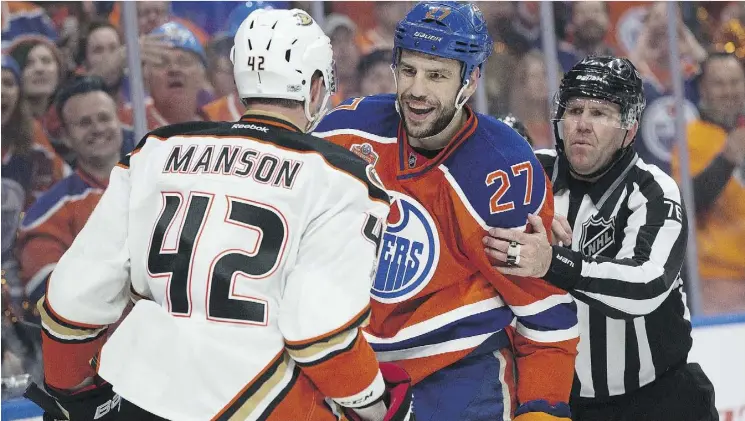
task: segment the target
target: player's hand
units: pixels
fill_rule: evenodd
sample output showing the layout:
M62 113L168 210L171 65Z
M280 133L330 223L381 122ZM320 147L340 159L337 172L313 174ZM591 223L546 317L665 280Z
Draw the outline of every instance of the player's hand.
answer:
M566 217L559 214L555 214L552 224L553 239L552 244L566 247L571 245L572 241L572 230L570 225Z
M69 395L56 391L50 387L40 388L36 383L32 383L27 389L24 396L38 405L44 410L44 421L66 420L75 421L109 421L114 420L118 417L121 405L121 397L114 392L111 384L106 384L84 391Z
M381 421L415 421L413 410L413 399L411 385L411 379L407 372L402 368L392 363L380 363L380 370L386 386L384 401L387 411ZM360 421L363 419L350 409L348 415L352 421Z
M527 219L534 232L527 233L517 229L493 228L488 231L489 236L482 238L485 246L485 253L499 263L493 267L502 274L526 277L533 277L542 278L548 271L552 258L552 248L540 217L530 214ZM516 263L508 266L508 251L512 253L516 252L518 257ZM512 241L517 242L517 246L508 250Z

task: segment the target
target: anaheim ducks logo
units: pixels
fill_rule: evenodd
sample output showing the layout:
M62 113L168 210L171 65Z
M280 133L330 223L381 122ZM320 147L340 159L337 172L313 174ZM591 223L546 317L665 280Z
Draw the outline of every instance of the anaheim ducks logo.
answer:
M303 26L307 26L312 24L313 23L313 19L306 13L302 12L296 12L293 16L298 19L298 25Z
M413 198L396 191L389 191L392 201L387 227L383 235L378 265L371 291L373 298L377 301L385 303L394 303L401 302L415 296L426 287L434 275L439 259L439 239L434 221L427 210Z

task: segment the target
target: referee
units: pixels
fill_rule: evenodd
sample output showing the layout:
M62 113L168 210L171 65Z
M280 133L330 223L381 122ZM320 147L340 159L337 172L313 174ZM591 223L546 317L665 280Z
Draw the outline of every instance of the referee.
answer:
M645 103L640 76L630 60L613 57L587 57L564 75L556 102L553 122L557 143L556 151L538 151L537 155L553 183L556 217L552 228L555 245L551 245L539 217L529 216L529 231L492 228L484 241L487 254L497 261L497 269L507 275L539 277L570 292L577 301L580 336L571 403L574 421L718 421L713 386L698 364L686 362L692 342L691 329L680 272L686 248L687 228L686 215L676 183L658 168L643 162L631 148Z

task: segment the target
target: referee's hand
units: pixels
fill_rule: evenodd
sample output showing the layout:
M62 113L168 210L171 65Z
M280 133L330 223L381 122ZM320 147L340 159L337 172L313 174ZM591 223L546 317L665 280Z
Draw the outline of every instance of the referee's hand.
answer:
M484 237L482 241L485 246L485 253L499 263L493 267L502 274L526 277L533 277L542 278L548 271L552 258L552 249L542 222L542 219L538 216L530 214L527 219L534 232L527 233L517 229L493 228L488 231L489 236ZM508 257L508 249L512 240L519 243L517 251L519 257L515 265L507 265Z
M561 246L565 247L569 247L572 242L572 230L567 218L564 216L556 213L552 223L553 240L552 244Z

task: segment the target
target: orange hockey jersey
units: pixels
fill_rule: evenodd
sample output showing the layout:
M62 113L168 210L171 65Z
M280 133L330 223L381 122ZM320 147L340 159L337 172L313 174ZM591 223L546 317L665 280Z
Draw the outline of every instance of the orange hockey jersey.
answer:
M549 183L528 143L509 127L488 116L477 114L467 107L468 121L445 149L430 160L410 148L395 106L394 94L349 99L324 118L314 134L348 148L373 164L392 198L392 206L386 230L382 233L379 263L372 290L372 318L365 335L381 361L396 361L410 373L414 383L474 352L493 351L506 341L505 327L515 324L513 345L516 359L518 404L543 399L553 403L567 402L572 384L578 335L576 305L569 294L541 280L529 278L509 279L494 269L484 252L482 240L488 227L525 228L528 212L541 216L548 231L553 217L553 200Z

